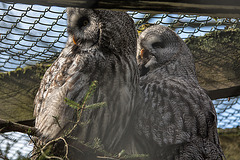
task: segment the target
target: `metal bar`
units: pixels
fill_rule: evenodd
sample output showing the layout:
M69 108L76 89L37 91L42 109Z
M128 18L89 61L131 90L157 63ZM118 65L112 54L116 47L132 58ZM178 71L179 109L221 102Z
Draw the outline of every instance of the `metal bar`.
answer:
M187 0L183 0L176 2L172 0L165 1L161 0L134 0L130 1L122 0L40 0L36 1L30 0L10 0L10 2L30 4L37 4L49 6L76 7L88 8L103 9L107 9L127 11L136 11L156 13L164 12L165 13L171 13L192 14L196 14L212 16L217 17L236 17L236 18L240 16L240 1L232 0L201 0L195 1ZM4 2L9 2L9 0L0 0Z

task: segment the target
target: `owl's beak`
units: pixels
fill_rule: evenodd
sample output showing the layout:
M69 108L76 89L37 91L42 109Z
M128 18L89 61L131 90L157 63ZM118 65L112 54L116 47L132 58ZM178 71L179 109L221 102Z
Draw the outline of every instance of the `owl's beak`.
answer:
M141 59L143 59L144 49L141 49L140 54Z
M73 42L76 46L76 43L74 35L73 36Z
M149 67L158 63L156 58L154 57L156 56L152 56L151 58L145 65L146 68L150 68Z

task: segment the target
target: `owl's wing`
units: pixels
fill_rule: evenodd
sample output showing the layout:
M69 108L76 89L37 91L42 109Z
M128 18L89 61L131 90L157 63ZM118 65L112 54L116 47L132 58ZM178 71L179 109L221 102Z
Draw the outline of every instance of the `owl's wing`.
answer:
M77 99L80 101L84 96L88 89L89 85L89 77L81 71L84 66L81 62L81 55L70 52L70 47L66 47L58 58L48 69L44 75L34 101L35 106L34 110L34 114L36 117L35 123L35 127L39 130L39 133L43 133L42 137L50 138L50 139L55 137L63 131L65 127L67 127L73 124L76 110L68 106L65 101L65 98L67 98L75 101ZM65 54L72 55L74 56L65 56Z
M151 81L141 79L141 87L145 95L145 106L139 110L138 117L138 130L139 134L143 136L150 141L154 141L160 146L173 145L185 143L193 141L199 138L206 138L213 142L218 144L218 137L216 127L217 122L215 109L209 97L197 84L185 79L181 78L172 78L170 77L163 80L157 81L159 80Z

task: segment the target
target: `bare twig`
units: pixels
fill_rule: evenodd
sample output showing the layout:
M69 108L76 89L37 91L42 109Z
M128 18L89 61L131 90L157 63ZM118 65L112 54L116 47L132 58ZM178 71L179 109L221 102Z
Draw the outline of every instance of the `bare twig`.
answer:
M63 158L55 156L47 156L41 148L41 153L45 158L50 159L56 159L63 160Z
M97 159L103 159L107 160L105 159L112 160L119 160L119 159L111 157L101 156L97 156Z
M60 137L60 139L62 139L64 141L66 150L65 154L65 158L68 160L69 160L68 155L68 144L64 138Z
M13 122L1 119L0 120L0 133L11 132L15 131L28 134L33 136L37 136L37 129L34 127L29 126Z

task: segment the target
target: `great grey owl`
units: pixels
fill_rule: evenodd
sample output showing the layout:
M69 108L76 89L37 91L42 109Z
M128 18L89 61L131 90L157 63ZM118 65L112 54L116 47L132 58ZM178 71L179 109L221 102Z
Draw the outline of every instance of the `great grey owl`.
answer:
M98 83L97 88L93 95L89 104L100 102L105 102L107 106L91 110L85 110L81 122L89 122L84 125L80 124L74 131L72 137L83 142L89 143L93 142L95 138L99 138L105 149L110 152L120 152L124 147L123 140L129 127L129 123L135 110L137 102L139 84L138 81L138 71L136 59L136 45L137 47L136 30L133 21L127 13L114 11L85 9L73 8L67 8L68 20L68 40L65 47L57 59L46 72L42 80L37 94L35 100L35 108L34 113L36 117L36 122L35 126L41 135L42 140L47 141L63 135L65 131L71 127L76 119L76 110L68 106L64 101L65 98L81 103L92 81L96 80ZM74 142L70 142L69 148L70 152L78 147L71 148ZM77 159L80 157L71 157L71 159Z
M144 102L145 106L139 110L137 118L137 133L143 140L140 146L145 147L145 152L150 154L153 159L182 159L186 160L191 159L223 159L223 153L220 147L217 129L217 122L216 113L213 104L208 96L199 85L197 80L193 58L188 48L182 39L173 31L167 27L159 25L154 25L142 32L138 40L137 55L137 60L140 70L140 85L145 95Z

